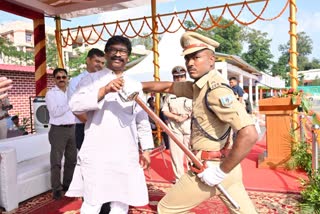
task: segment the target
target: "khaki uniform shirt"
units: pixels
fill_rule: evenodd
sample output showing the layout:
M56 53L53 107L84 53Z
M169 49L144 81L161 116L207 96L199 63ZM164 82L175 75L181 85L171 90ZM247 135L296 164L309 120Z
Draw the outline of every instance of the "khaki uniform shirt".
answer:
M176 95L172 94L168 94L165 98L162 109L162 112L170 112L177 115L189 115L190 117L191 118L192 108L192 100L185 97L176 97ZM167 125L172 129L170 130L182 132L184 134L190 134L191 132L190 121L191 123L190 119L185 120L184 122L178 123L172 120L168 119L169 120L169 124Z
M228 84L217 70L212 70L193 83L189 81L185 82L174 82L173 90L175 95L191 98L193 99L193 116L204 130L214 138L219 138L227 131L230 126L234 130L239 130L249 125L253 125L254 123L252 119L247 113L244 107L236 98L231 88L221 84L222 83ZM195 120L192 121L191 142L191 146L193 150L216 151L222 149L226 142L227 138L219 142L211 140L204 135L195 124ZM208 94L207 99L205 97L208 89L212 89ZM212 112L206 107L208 106L212 111ZM206 99L208 101L206 106Z

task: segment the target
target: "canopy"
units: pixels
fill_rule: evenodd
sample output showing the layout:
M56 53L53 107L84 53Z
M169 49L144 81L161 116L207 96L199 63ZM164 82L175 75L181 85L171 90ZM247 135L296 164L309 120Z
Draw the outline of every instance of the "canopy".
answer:
M180 28L177 32L173 33L164 33L162 38L159 43L158 49L159 55L159 77L161 81L172 81L172 77L171 72L172 68L178 65L184 66L185 62L183 56L181 56L182 50L180 43L180 39L183 33L185 32L183 28ZM142 81L154 81L154 72L153 55L151 52L146 58L136 65L132 67L126 71L126 75L127 75L137 80ZM179 24L176 16L172 25L172 29L177 29L176 25Z
M35 11L41 14L45 14L49 16L59 16L62 18L72 18L76 17L96 14L101 13L108 11L113 11L123 9L131 8L146 5L151 5L150 0L26 0L1 0L0 5L0 9L3 5L7 7L7 3L13 5L13 7L11 12L16 14L17 9L14 5L18 5L23 8L27 8L33 11ZM169 0L157 0L157 3L171 1Z

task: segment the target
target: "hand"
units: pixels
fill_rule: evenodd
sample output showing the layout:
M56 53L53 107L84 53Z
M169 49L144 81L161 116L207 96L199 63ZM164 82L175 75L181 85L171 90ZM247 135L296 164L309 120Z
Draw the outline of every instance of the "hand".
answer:
M116 92L120 90L124 86L124 82L123 77L119 77L109 82L105 87L105 92L106 94L112 92Z
M139 160L140 166L144 169L148 169L150 165L151 160L150 155L150 151L143 151L141 155L140 156Z
M206 168L204 171L196 175L200 178L200 180L211 187L216 185L222 182L224 178L225 178L227 174L222 171L219 166L213 166Z
M177 115L175 121L178 123L184 122L185 121L189 118L188 115Z
M7 97L7 91L12 88L12 84L11 86L12 80L10 79L5 78L7 77L0 77L0 99L2 99L6 97Z
M123 87L121 91L119 91L120 97L125 101L129 101L133 99L134 99L135 95L142 91L142 86L141 82L136 81L131 79L125 79L124 87Z

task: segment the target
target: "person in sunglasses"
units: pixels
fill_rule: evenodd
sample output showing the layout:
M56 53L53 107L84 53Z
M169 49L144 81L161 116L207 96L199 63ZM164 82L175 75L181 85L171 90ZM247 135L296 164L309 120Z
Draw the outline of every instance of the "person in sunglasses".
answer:
M147 113L134 101L125 102L118 92L126 82L134 81L125 76L124 70L130 56L132 48L130 40L122 36L114 36L109 38L105 46L105 57L107 62L106 69L87 75L86 78L82 78L76 91L69 101L72 111L76 114L80 114L87 113L88 120L85 125L85 136L81 149L78 154L78 160L72 182L66 196L71 197L83 197L83 202L81 208L81 214L98 214L105 203L110 202L110 214L128 214L129 205L136 206L143 206L149 203L147 187L144 174L144 169L148 168L150 163L150 149L154 148L151 129ZM142 153L139 155L139 147L141 147Z
M63 192L67 190L71 182L77 158L77 152L75 140L75 117L68 104L67 90L68 78L66 69L60 68L56 68L53 72L55 86L48 91L45 98L49 116L50 129L48 135L51 146L50 156L51 172L51 182L53 193L53 199L58 200L62 198ZM63 182L61 185L61 161L64 154L65 160L63 174Z

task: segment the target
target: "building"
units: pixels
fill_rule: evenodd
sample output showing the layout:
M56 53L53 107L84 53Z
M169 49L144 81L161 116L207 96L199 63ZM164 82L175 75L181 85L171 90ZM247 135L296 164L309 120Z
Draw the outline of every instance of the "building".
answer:
M30 120L34 120L32 115L33 109L32 101L36 94L35 85L35 67L33 66L9 65L7 64L0 64L0 76L4 76L8 78L13 80L13 87L8 91L8 95L10 102L13 106L13 109L9 111L9 115L14 115L19 114L19 119L26 118L30 118ZM54 86L54 82L52 72L52 70L47 70L47 76L48 90Z
M15 22L10 22L0 25L0 36L7 39L14 44L12 45L16 47L18 51L27 52L34 52L34 43L33 24L32 22L22 21L13 21ZM62 49L64 61L64 64L67 65L70 58L78 57L78 53L76 50L83 53L89 48L81 33L79 35L75 29L71 34L73 38L77 38L73 44L67 46ZM14 64L27 65L27 62L24 60L10 59L2 54L0 56L0 63L5 64ZM55 36L55 28L50 27L46 25L45 29L47 36L50 35ZM92 35L89 41L95 41L97 36ZM89 29L84 31L85 35ZM70 70L67 66L65 67Z
M297 72L298 76L303 83L304 86L306 86L310 85L311 82L315 80L320 79L320 69L311 69L309 70L303 71L299 71Z
M258 70L243 60L238 56L220 53L216 52L216 68L227 80L231 77L235 77L238 79L239 85L242 88L247 92L249 96L250 102L255 104L257 106L259 105L259 101L262 97L262 88L269 88L272 92L272 89L276 89L285 88L285 81L279 77L275 77L268 74L262 71Z

